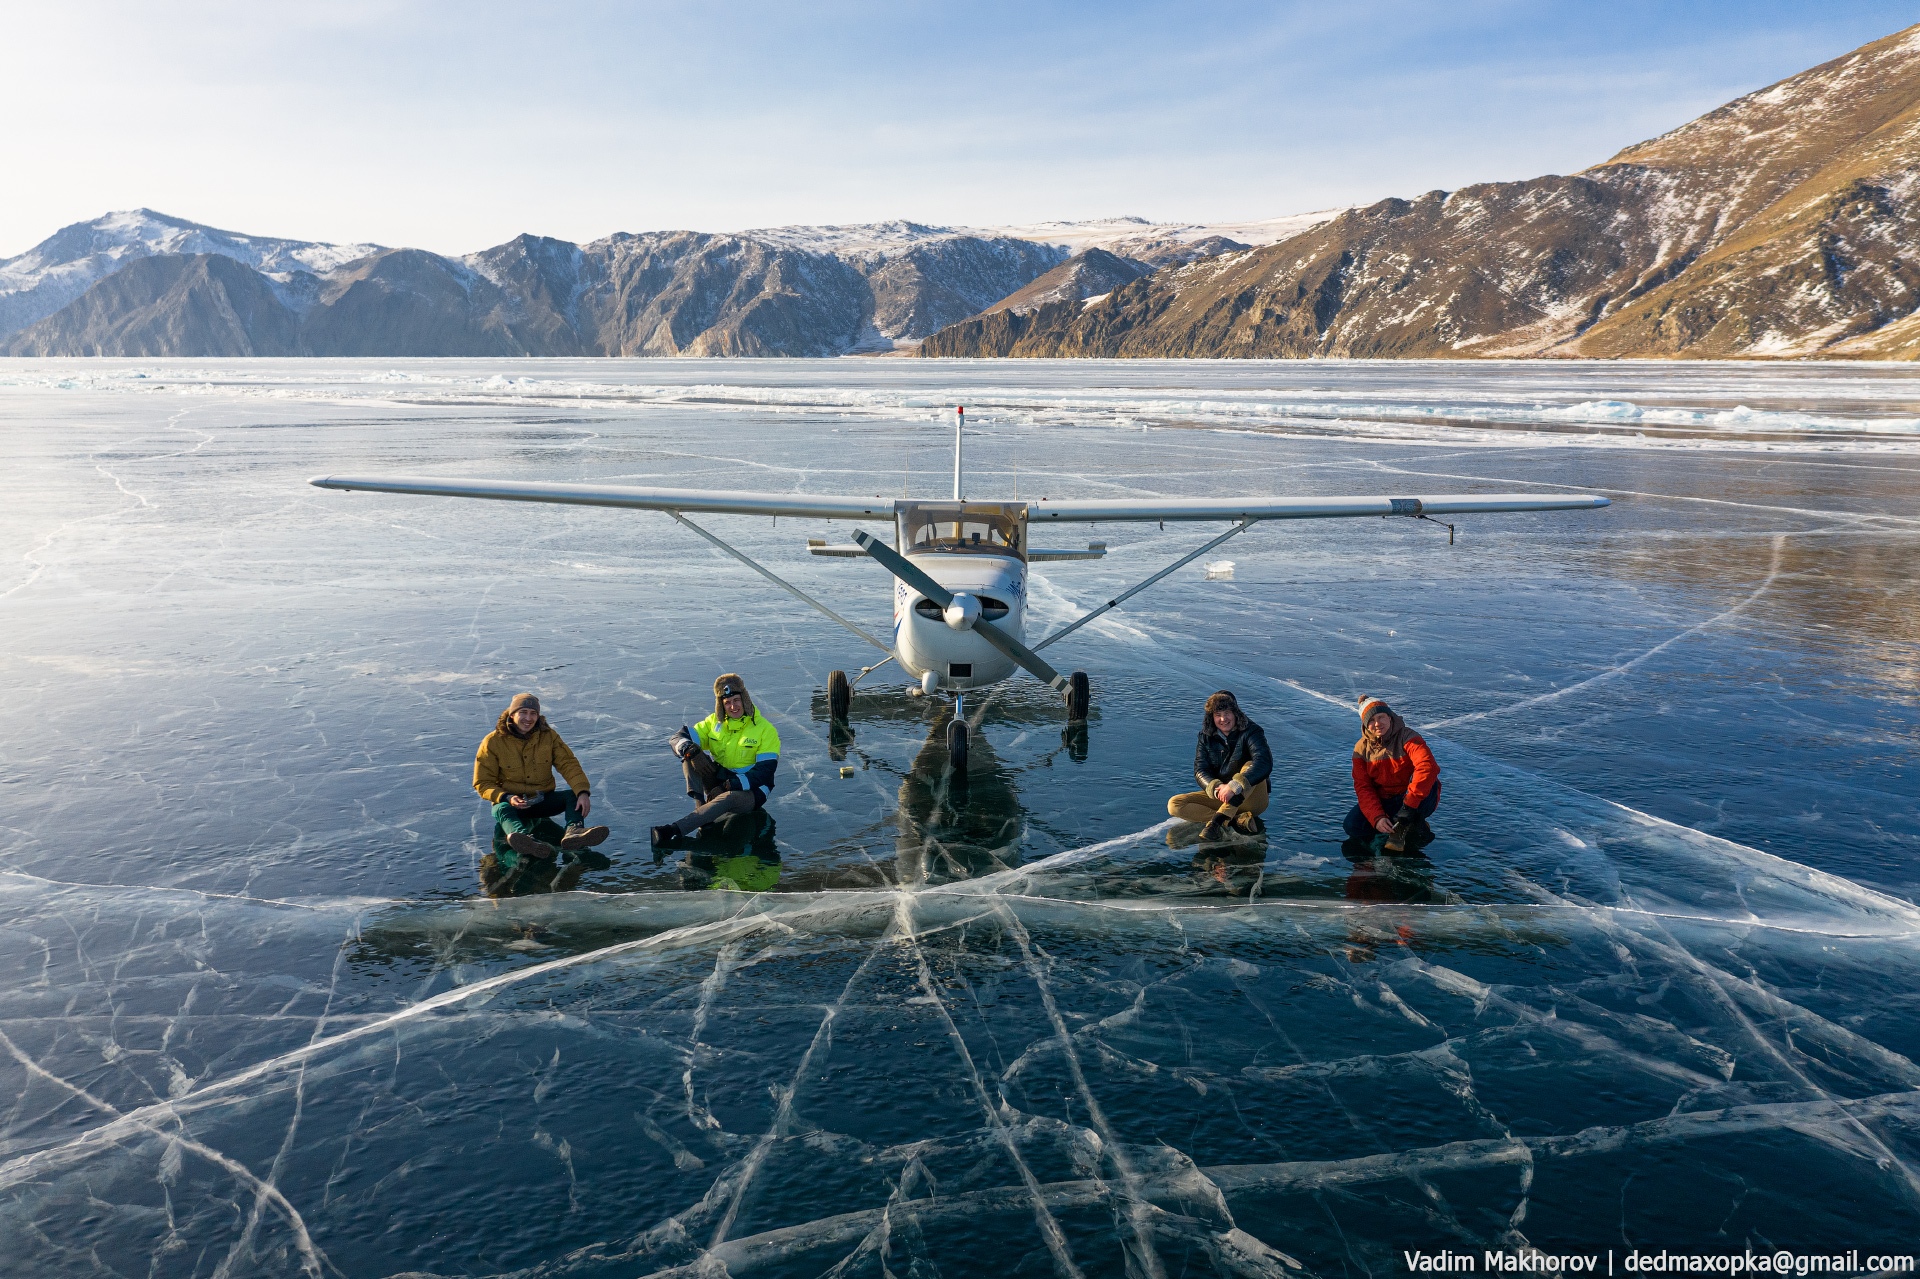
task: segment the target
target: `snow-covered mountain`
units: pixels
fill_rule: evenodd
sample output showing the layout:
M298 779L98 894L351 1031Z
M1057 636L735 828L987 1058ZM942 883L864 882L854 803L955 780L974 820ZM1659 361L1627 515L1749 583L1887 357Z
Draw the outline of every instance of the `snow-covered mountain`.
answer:
M98 282L133 261L160 255L212 255L230 258L273 280L292 302L302 291L291 281L296 272L319 276L381 249L373 244L332 244L242 235L143 209L111 213L68 226L16 257L0 260L0 337L59 311Z
M0 263L0 351L31 355L830 355L907 346L1016 294L1072 257L1101 249L1138 264L1096 279L1077 266L1067 291L1108 288L1123 277L1258 243L1325 220L1327 213L1224 227L1123 218L984 229L896 221L852 226L786 226L727 233L680 231L621 233L584 245L530 235L466 256L240 235L140 209L70 226L21 256Z

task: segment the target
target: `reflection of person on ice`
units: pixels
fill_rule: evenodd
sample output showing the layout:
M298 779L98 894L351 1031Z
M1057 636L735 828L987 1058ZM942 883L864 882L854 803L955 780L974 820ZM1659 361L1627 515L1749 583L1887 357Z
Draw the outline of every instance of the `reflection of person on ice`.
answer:
M591 807L589 780L573 753L542 715L538 698L530 693L518 693L475 753L473 788L493 806L493 818L511 850L523 856L552 860L560 850L588 849L604 841L610 832L606 826L585 827ZM552 789L556 769L571 789ZM563 833L551 819L563 814L567 824ZM558 849L548 838L558 834Z
M652 841L656 847L670 847L682 837L729 814L750 813L765 806L777 770L780 739L776 727L756 710L740 676L728 673L714 683L715 712L690 730L684 727L670 738L670 747L683 763L687 793L699 806L678 821L652 828Z
M1221 690L1208 698L1196 746L1194 771L1201 790L1174 796L1166 804L1170 816L1204 824L1202 839L1219 839L1229 826L1242 835L1258 835L1266 830L1258 815L1268 807L1272 757L1262 729L1245 715L1231 692Z
M1385 836L1384 850L1394 854L1429 843L1434 835L1426 820L1437 808L1441 789L1439 767L1423 738L1413 730L1381 699L1365 696L1359 698L1359 713L1365 730L1354 748L1352 766L1353 783L1358 803L1348 813L1343 827L1350 840L1371 842L1376 832Z

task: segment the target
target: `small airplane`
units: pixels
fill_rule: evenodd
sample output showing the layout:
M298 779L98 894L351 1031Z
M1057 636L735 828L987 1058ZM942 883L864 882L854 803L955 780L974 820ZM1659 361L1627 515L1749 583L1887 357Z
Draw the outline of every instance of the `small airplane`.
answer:
M956 408L952 492L949 500L760 493L558 483L382 476L321 476L308 482L327 489L658 510L886 654L851 682L842 670L829 673L828 702L833 721L846 721L855 683L891 660L902 666L928 697L947 690L956 696L948 742L953 768L964 770L968 744L963 694L996 684L1023 669L1062 694L1070 724L1086 720L1091 693L1085 671L1062 676L1038 653L1186 565L1262 521L1373 516L1431 519L1440 515L1596 509L1611 503L1603 496L1540 497L1528 494L1110 499L971 500L964 495L965 407ZM1107 545L1093 541L1084 549L1039 549L1028 544L1030 530L1055 524L1114 522L1231 522L1229 530L1030 646L1026 642L1028 568L1031 563L1101 558ZM893 544L857 529L848 545L808 539L813 555L874 559L895 578L892 640L878 638L688 518L689 514L737 514L890 523Z

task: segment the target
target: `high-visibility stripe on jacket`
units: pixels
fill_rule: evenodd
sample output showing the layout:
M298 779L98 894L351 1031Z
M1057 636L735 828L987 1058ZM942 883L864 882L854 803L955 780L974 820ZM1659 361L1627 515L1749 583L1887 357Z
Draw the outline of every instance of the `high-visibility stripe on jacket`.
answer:
M1418 734L1408 733L1401 758L1383 758L1369 762L1356 752L1352 758L1352 776L1358 804L1370 823L1376 823L1383 817L1392 818L1398 806L1417 807L1436 786L1439 778L1438 765L1424 740Z
M736 773L746 788L765 791L773 788L780 747L780 738L776 727L755 709L743 718L722 720L718 715L710 715L693 728L699 744L720 766Z

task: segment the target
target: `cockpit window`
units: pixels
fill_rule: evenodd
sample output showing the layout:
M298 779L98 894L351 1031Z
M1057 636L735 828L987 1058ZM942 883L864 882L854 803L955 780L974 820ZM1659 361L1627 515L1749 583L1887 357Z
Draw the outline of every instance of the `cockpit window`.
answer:
M1025 559L1025 505L1012 503L896 502L900 549L907 554L991 554Z

